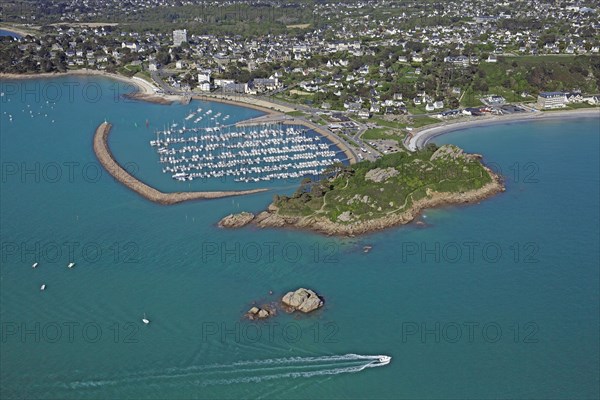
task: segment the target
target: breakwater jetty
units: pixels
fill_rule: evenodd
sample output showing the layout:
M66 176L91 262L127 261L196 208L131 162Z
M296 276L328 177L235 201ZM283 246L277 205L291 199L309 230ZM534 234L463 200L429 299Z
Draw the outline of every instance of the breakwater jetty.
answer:
M238 191L204 191L164 193L150 186L139 180L126 171L116 160L110 150L108 143L108 138L112 126L109 122L104 122L97 127L93 140L93 146L94 152L101 164L114 178L127 187L149 200L159 204L168 205L175 204L187 201L205 199L213 199L225 197L245 195L258 193L266 191L268 189L257 189Z

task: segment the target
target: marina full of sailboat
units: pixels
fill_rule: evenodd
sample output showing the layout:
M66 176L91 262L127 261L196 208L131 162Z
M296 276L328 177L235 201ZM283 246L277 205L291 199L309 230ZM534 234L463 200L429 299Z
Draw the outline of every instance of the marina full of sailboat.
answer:
M326 139L302 127L278 123L244 126L225 123L230 117L219 112L213 115L212 111L198 108L184 118L182 124L174 123L161 130L156 131L156 138L150 141L150 145L155 147L163 168L163 173L170 174L172 178L179 181L231 177L238 182L256 182L321 175L332 164L345 161L344 153Z

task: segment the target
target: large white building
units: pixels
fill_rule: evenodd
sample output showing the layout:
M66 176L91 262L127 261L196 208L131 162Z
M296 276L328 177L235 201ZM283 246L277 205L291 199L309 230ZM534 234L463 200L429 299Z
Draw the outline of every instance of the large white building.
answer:
M187 42L187 31L188 30L185 29L181 30L174 30L173 33L173 38L174 46L180 46L183 42Z
M200 90L205 91L210 91L211 87L210 80L211 82L211 70L198 70L198 81L199 85L198 86Z
M538 96L537 100L537 104L540 109L547 109L562 108L566 106L566 97L565 93L561 92L541 92Z

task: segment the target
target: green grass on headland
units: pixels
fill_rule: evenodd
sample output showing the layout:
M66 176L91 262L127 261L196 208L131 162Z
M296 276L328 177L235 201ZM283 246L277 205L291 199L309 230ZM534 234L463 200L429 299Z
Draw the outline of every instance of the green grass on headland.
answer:
M386 155L374 161L363 161L351 166L336 165L319 182L311 182L307 178L293 196L275 196L274 202L282 215L299 216L323 216L337 223L340 215L351 215L352 221L367 220L405 211L416 201L426 196L428 189L438 192L464 192L480 188L492 180L477 157L463 154L456 146L448 145L432 159L437 147L431 143L424 149L414 153L403 152ZM379 172L384 171L389 177L379 182L366 178L369 171Z

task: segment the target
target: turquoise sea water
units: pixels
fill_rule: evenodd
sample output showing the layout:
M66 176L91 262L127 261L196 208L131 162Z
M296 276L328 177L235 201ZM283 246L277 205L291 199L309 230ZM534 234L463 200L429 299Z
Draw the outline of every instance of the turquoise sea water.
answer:
M167 206L151 204L101 172L91 149L93 130L105 119L114 124L110 145L120 162L129 162L137 175L164 190L240 187L232 181L177 183L161 174L157 159L148 144L154 128L182 119L195 104L165 106L125 101L119 95L128 89L105 79L63 78L55 80L0 83L0 150L2 170L0 194L0 237L2 245L0 276L0 398L367 398L446 399L469 398L598 398L599 394L599 208L600 118L502 125L467 130L436 138L437 143L453 143L484 156L484 161L506 176L507 192L479 204L427 211L421 219L425 226L413 224L358 238L336 239L299 231L247 228L227 232L214 226L221 217L236 210L258 211L268 205L274 192L293 192L297 182L271 182L273 191L257 195ZM253 324L240 318L254 301L265 304L302 285L324 294L326 307L308 316L282 314L269 321ZM259 115L256 111L212 103L210 107L239 120ZM354 372L371 360L346 354L393 356L391 365ZM144 312L152 322L145 327L141 322ZM369 253L362 252L365 245L374 246Z
M14 32L0 29L0 36L10 36L14 38L19 38L22 36Z

